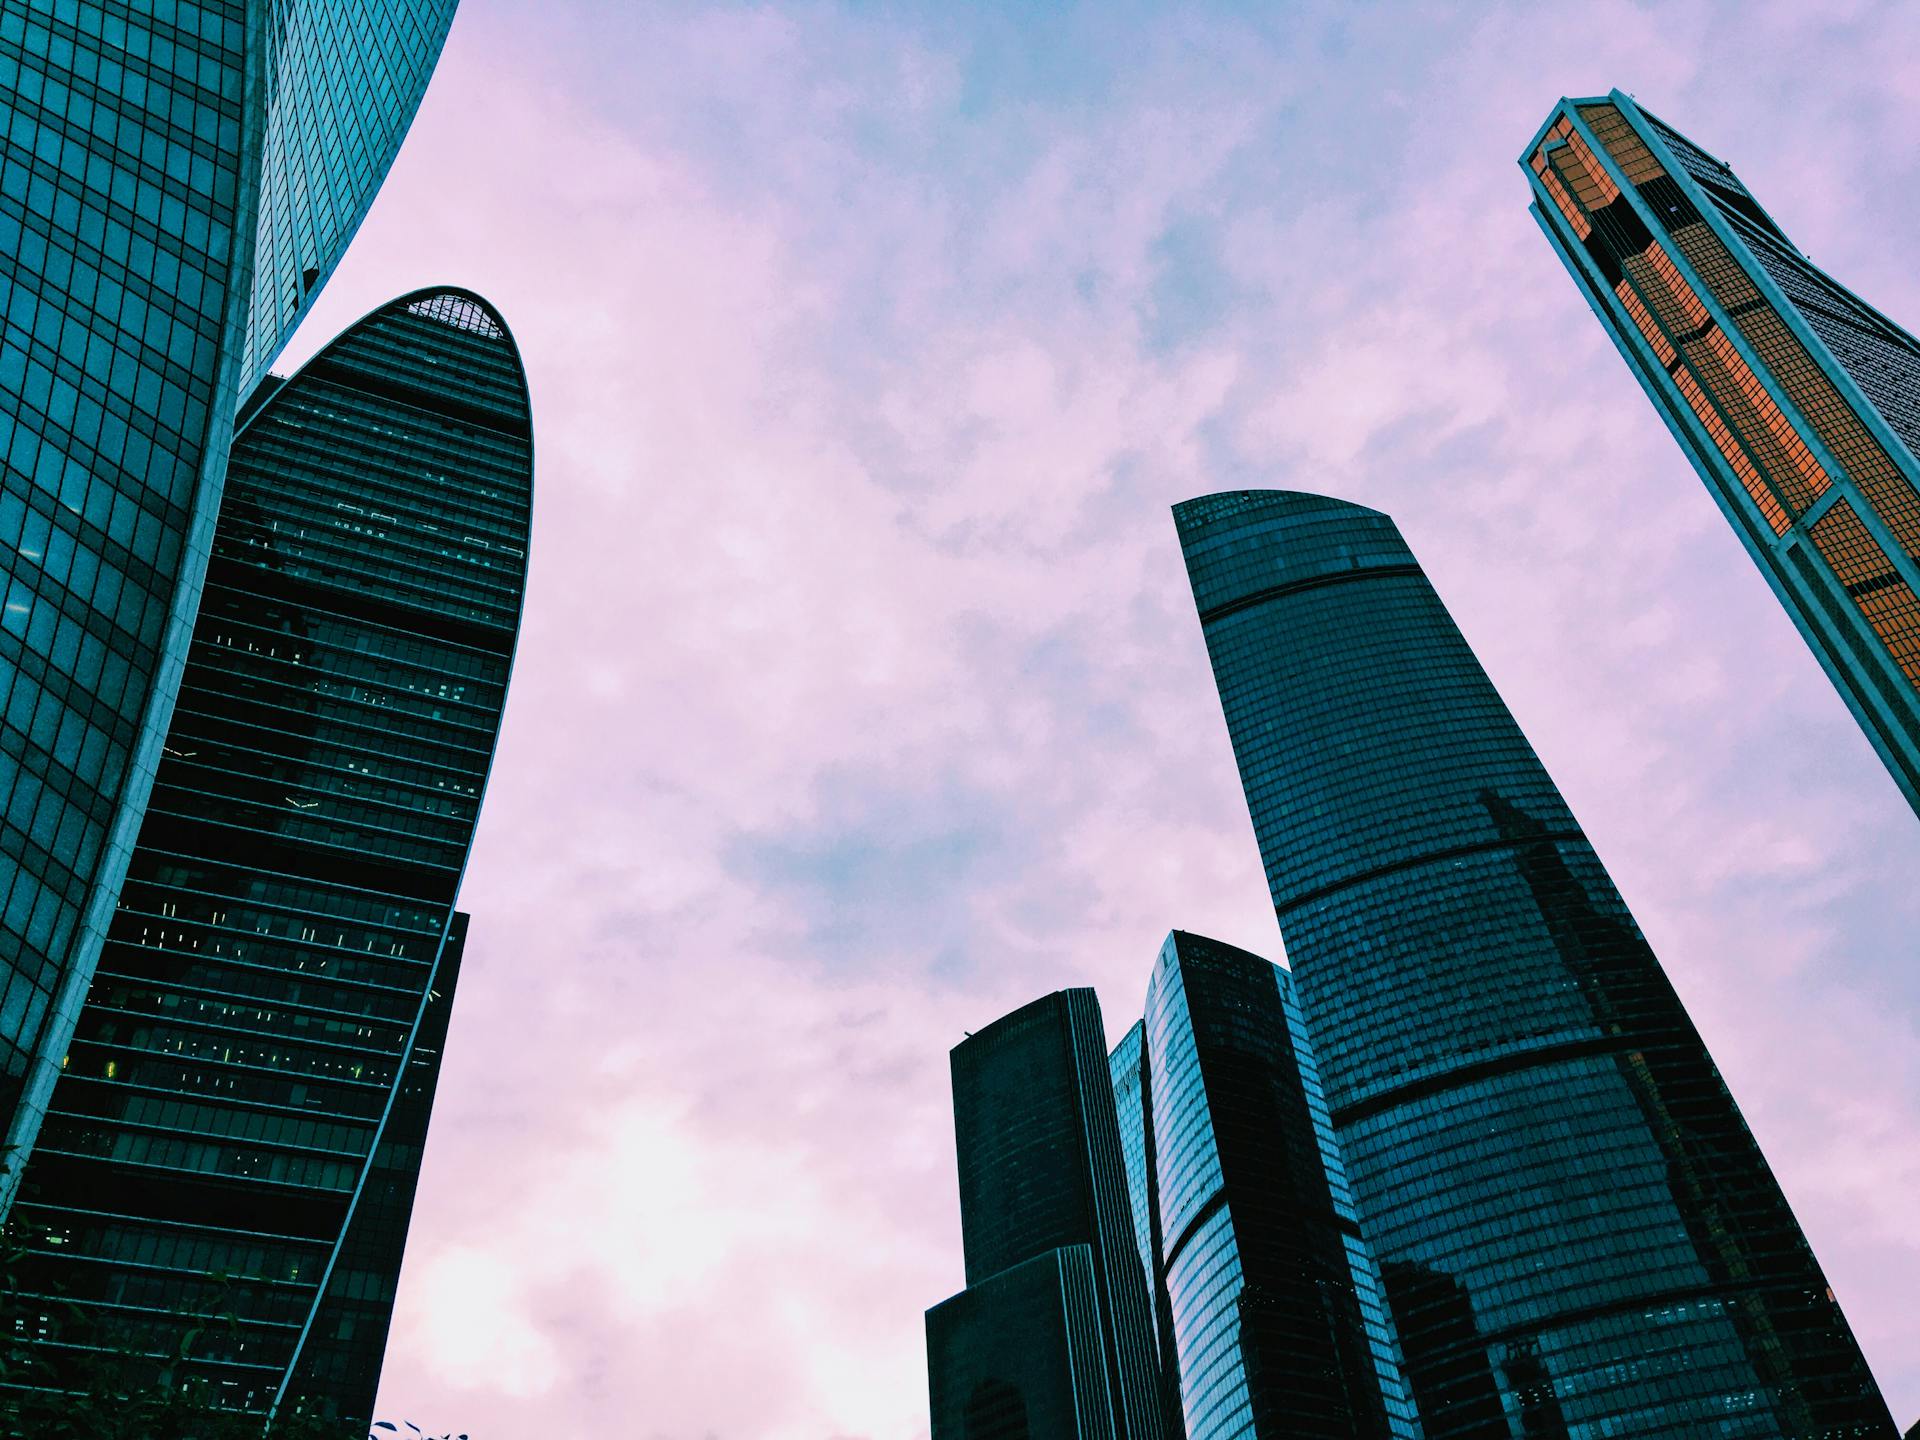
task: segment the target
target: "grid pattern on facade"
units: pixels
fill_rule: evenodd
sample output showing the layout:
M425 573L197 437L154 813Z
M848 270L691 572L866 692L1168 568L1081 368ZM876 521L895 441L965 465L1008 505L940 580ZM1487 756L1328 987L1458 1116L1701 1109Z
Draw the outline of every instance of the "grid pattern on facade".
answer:
M1677 390L1733 471L1741 486L1752 500L1775 535L1783 535L1791 526L1792 520L1776 493L1756 468L1690 371L1685 366L1676 366L1671 372Z
M1761 232L1778 237L1777 228L1726 163L1708 154L1656 118L1641 111L1641 116L1667 151L1679 160L1681 168L1706 192L1719 209Z
M1121 1433L1156 1440L1164 1434L1152 1309L1138 1248L1099 1003L1091 990L1069 990L1044 997L992 1023L956 1047L951 1056L964 1255L970 1288L1049 1251L1083 1244L1090 1248L1105 1335L1109 1401Z
M112 927L25 1178L18 1212L40 1237L22 1270L23 1290L47 1304L45 1353L57 1367L104 1342L166 1355L205 1313L229 1317L197 1340L194 1360L230 1408L259 1412L279 1400L364 1420L371 1402L465 925L452 908L498 731L517 624L532 492L525 388L510 343L408 314L403 300L349 330L263 404L235 445L202 604L162 762ZM420 358L390 344L396 315L441 343L446 389L379 387L380 363L417 381ZM501 384L485 413L460 400L477 372ZM101 1263L127 1250L147 1257L138 1269ZM62 1318L61 1297L80 1303L82 1319Z
M1742 453L1765 477L1790 518L1796 518L1831 484L1828 476L1793 424L1773 398L1762 378L1748 365L1666 251L1657 243L1649 243L1643 253L1619 256L1624 276L1688 363L1691 374L1711 400L1713 410L1728 435L1724 443L1715 432L1723 453Z
M428 300L416 303L409 307L409 313L420 315L492 338L499 338L499 328L483 307L454 295L437 295Z
M0 1126L6 1123L34 1057L54 1048L55 998L75 954L89 950L85 920L97 874L110 880L127 858L112 821L137 764L149 698L162 676L168 617L202 471L219 462L205 453L221 410L218 394L239 189L244 4L198 6L188 27L163 22L144 7L78 10L9 6L0 12L0 339L0 584L6 588L0 635L0 847L8 887L0 899Z
M419 1171L464 952L468 916L455 913L404 1068L396 1084L392 1109L380 1132L352 1216L337 1247L337 1257L319 1292L296 1372L289 1379L289 1393L311 1404L309 1397L364 1397L363 1404L376 1394Z
M1830 283L1815 285L1805 262L1748 224L1752 253L1877 409L1888 425L1910 450L1906 469L1875 440L1864 422L1778 315L1769 308L1740 316L1738 323L1774 375L1841 462L1862 493L1906 553L1920 559L1920 496L1909 479L1914 443L1920 440L1920 356L1911 337L1889 337L1887 322L1867 323L1859 313L1864 308L1847 296L1844 310Z
M354 207L307 216L309 247L331 267L384 173L439 49L409 4L322 6L279 0L271 11L234 0L172 6L105 0L93 5L9 5L0 10L0 467L0 858L10 863L0 903L0 1123L16 1157L27 1152L106 927L158 759L162 717L178 683L209 543L243 357L275 353L295 316L249 311L234 277L267 274L281 261L255 249L254 216L267 217L326 173L361 197ZM357 150L313 116L362 88L361 66L410 68L413 87L363 115L369 147ZM351 27L354 45L277 44L322 9ZM3 1211L19 1168L9 1165L0 1188ZM266 87L249 83L256 62L275 78ZM261 140L300 131L301 146ZM322 275L305 276L309 300Z
M1779 1190L1658 964L1556 790L1425 578L1401 563L1360 564L1338 583L1272 591L1257 605L1231 606L1212 556L1269 551L1268 571L1339 546L1340 502L1273 492L1223 525L1176 510L1214 672L1360 1222L1380 1269L1421 1423L1431 1440L1499 1433L1714 1435L1892 1435L1884 1404ZM1391 521L1347 506L1348 547L1381 553Z
M263 184L256 217L256 260L249 300L247 342L239 383L240 394L250 394L329 277L374 198L416 113L451 24L458 0L271 0L266 20L270 106L261 137Z
M1839 500L1809 529L1812 542L1908 679L1920 686L1920 602L1849 504Z
M1567 144L1572 131L1571 121L1562 117L1549 131L1530 157L1530 166L1544 189L1568 224L1574 228L1580 239L1586 239L1592 228L1580 206L1568 191L1556 168L1549 163L1549 152Z
M1910 553L1920 554L1920 497L1762 294L1723 243L1688 205L1671 200L1647 205L1719 304L1734 321L1776 383ZM1794 427L1669 262L1654 245L1645 254L1663 290L1685 299L1684 314L1667 318L1669 330L1698 331L1714 354L1707 384L1728 411L1735 430L1763 451L1763 462L1796 518L1827 488L1828 480ZM1652 164L1650 153L1615 106L1587 106L1580 109L1636 187L1665 174ZM1751 230L1760 227L1740 209L1728 210ZM1643 279L1634 259L1624 260L1629 274Z
M926 1313L931 1440L1125 1440L1132 1432L1116 1424L1108 1395L1095 1259L1091 1247L1082 1244L1051 1249L973 1285Z
M1608 105L1580 106L1580 115L1621 169L1629 184L1637 186L1665 176L1667 172L1615 107Z
M1920 549L1920 342L1820 272L1794 249L1727 166L1615 93L1604 102L1564 102L1523 160L1545 232L1591 290L1594 303L1703 478L1736 518L1736 527L1909 800L1920 810L1920 688L1907 647L1904 593ZM1886 593L1862 593L1822 564L1822 540L1848 522L1837 518L1816 536L1806 534L1841 498L1855 521L1887 551ZM1565 163L1548 159L1571 148L1576 111L1631 182L1619 196L1591 213L1566 185L1546 183ZM1590 186L1585 199L1606 199L1603 189Z
M1729 251L1704 223L1696 222L1672 229L1673 239L1727 314L1731 315L1767 371L1910 555L1920 556L1920 497L1895 463L1779 315L1764 299ZM1768 415L1770 425L1789 422ZM1823 474L1814 497L1826 488Z
M1920 454L1920 342L1815 267L1774 232L1737 213L1727 213L1728 220L1755 259L1785 295L1792 307L1824 344L1907 448L1909 459Z

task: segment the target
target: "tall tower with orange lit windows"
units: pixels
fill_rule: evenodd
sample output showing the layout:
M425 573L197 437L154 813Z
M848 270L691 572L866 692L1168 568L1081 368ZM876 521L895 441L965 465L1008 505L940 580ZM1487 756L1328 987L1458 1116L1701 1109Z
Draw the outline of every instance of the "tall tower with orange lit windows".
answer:
M1797 250L1731 170L1616 90L1604 98L1561 101L1520 159L1534 193L1533 214L1860 723L1911 805L1920 810L1920 409L1920 342L1822 272Z

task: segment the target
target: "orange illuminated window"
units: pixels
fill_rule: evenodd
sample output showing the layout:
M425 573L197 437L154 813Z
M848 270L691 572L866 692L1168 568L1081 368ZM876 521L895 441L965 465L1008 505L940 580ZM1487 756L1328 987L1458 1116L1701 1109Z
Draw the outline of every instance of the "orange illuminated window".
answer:
M1895 570L1886 554L1845 499L1839 499L1809 530L1817 549L1912 685L1920 690L1920 600Z
M1721 305L1725 307L1768 371L1909 555L1920 557L1920 496L1776 311L1770 306L1719 238L1702 222L1676 229L1672 239ZM1807 475L1812 492L1805 500L1787 491L1798 509L1827 488L1824 472L1817 481Z
M1637 186L1667 173L1618 109L1611 105L1581 106L1580 117L1589 126L1632 184Z
M1628 282L1623 278L1615 288L1616 296L1643 336L1654 349L1663 367L1670 367L1676 358L1677 353Z
M1769 481L1776 496L1784 500L1795 517L1831 484L1828 475L1758 376L1722 332L1701 299L1657 242L1623 264L1625 275L1668 334L1674 337L1703 389ZM1785 528L1770 511L1768 517L1778 533ZM1743 486L1754 493L1747 476L1741 475ZM1645 326L1640 316L1633 316L1637 325Z
M1550 162L1550 152L1564 146L1572 130L1572 121L1563 114L1548 130L1531 158L1531 167L1563 216L1575 231L1578 238L1584 241L1591 232L1591 224Z
M1578 134L1569 133L1562 144L1549 149L1547 160L1587 214L1604 208L1620 196L1620 189Z
M1760 509L1776 535L1784 534L1791 522L1782 505L1731 433L1698 384L1685 366L1677 366L1672 372L1676 386L1702 423L1748 493Z

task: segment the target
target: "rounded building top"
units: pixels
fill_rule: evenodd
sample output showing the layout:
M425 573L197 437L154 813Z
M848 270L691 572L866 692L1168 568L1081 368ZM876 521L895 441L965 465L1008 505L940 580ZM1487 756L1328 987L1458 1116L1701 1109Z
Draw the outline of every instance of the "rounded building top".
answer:
M1222 492L1189 500L1174 507L1174 516L1202 621L1255 599L1301 585L1321 583L1357 570L1417 570L1417 564L1389 515L1332 497L1294 491L1258 490Z

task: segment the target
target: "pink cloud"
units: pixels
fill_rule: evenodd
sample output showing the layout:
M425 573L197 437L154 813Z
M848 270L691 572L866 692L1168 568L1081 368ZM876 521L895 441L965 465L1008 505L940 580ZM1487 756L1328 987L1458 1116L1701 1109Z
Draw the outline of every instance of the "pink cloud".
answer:
M1197 8L1028 36L957 13L908 18L826 6L632 13L550 7L465 13L396 172L299 347L409 286L446 278L487 292L517 330L535 390L539 474L532 589L504 742L463 902L476 918L384 1377L383 1412L489 1437L552 1430L662 1437L916 1437L926 1429L920 1312L961 1285L945 1052L962 1032L1048 989L1096 983L1116 1032L1137 1008L1158 940L1175 924L1277 955L1279 946L1165 507L1238 483L1320 488L1393 511L1583 820L1696 1014L1905 1420L1920 1412L1920 1250L1899 1223L1920 1169L1909 880L1920 854L1915 823L1529 221L1513 156L1556 97L1618 83L1734 161L1819 257L1897 315L1920 319L1893 218L1853 228L1850 213L1915 192L1871 179L1920 107L1892 17L1745 26L1733 7L1568 14L1326 11L1255 25ZM1806 71L1835 95L1784 125L1769 82Z

